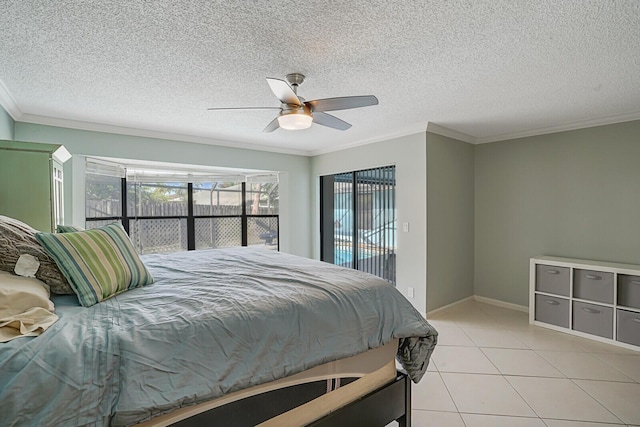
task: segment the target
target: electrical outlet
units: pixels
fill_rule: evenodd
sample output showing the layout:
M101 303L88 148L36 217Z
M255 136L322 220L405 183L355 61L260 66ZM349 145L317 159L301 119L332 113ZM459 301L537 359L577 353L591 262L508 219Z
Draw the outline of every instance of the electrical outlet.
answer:
M409 232L409 223L407 222L403 222L402 224L402 228L403 232Z
M414 289L413 287L409 287L408 290L408 297L413 298L414 296Z

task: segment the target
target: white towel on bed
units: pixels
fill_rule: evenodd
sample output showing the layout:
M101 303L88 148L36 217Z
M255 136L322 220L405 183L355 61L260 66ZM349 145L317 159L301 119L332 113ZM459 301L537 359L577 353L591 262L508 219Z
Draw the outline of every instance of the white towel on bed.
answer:
M6 342L22 336L38 336L59 319L54 313L54 304L49 298L49 288L38 279L18 276L5 272L0 272L0 342Z

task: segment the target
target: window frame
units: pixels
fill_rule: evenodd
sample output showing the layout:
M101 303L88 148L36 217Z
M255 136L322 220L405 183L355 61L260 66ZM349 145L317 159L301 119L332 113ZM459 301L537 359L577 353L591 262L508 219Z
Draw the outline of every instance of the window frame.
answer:
M218 215L214 214L208 215L194 215L193 199L194 185L192 182L187 183L187 215L153 216L149 216L135 215L135 211L132 216L129 212L127 196L128 190L127 186L128 182L126 177L121 177L121 216L97 217L87 217L85 212L85 225L90 222L105 221L120 221L128 235L130 235L130 220L180 219L186 219L187 223L187 251L196 250L195 219L220 218L241 218L241 246L248 246L248 228L249 218L276 218L276 234L277 246L276 250L280 252L280 228L279 213L273 214L248 214L247 209L246 190L247 182L240 182L242 199L241 202L241 214L236 214Z

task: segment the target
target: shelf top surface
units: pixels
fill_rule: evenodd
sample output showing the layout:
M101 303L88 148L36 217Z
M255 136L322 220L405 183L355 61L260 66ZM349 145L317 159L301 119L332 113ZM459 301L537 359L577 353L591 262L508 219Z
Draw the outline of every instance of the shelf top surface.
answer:
M535 263L551 263L557 266L575 267L586 268L597 270L599 269L612 270L627 272L630 274L636 274L640 275L640 265L608 262L601 261L587 260L550 256L538 256L531 258L531 261Z

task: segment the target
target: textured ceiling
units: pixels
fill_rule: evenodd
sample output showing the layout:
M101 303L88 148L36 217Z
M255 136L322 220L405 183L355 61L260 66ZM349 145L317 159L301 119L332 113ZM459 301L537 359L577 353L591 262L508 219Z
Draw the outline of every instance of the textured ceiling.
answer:
M0 101L17 121L106 130L115 125L118 132L141 134L163 131L183 139L242 146L260 146L268 150L312 154L424 130L431 123L462 133L469 142L482 142L550 131L640 118L640 0L590 0L340 1L243 0L225 1L123 0L0 0ZM375 94L380 105L334 113L354 126L343 132L315 125L304 131L261 132L275 115L275 111L209 112L206 107L279 106L264 77L282 78L293 71L308 76L299 93L307 100L326 97Z

